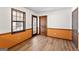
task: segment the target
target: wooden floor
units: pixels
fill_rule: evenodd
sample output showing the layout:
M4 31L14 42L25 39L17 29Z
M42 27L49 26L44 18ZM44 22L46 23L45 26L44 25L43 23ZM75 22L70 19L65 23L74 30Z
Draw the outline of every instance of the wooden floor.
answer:
M61 39L53 38L40 35L38 35L36 36L31 39L29 39L23 42L22 43L15 46L11 48L9 48L9 51L77 51L76 47L74 45L72 42L72 41L65 40Z

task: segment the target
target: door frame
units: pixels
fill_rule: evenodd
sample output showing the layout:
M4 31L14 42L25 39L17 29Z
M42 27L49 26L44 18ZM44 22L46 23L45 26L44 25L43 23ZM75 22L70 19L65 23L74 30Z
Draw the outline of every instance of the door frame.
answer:
M75 45L78 49L78 22L77 23L77 43L75 44L73 38L73 22L74 24L73 19L73 14L76 10L78 12L78 9L77 7L74 11L73 9L72 16L72 41ZM77 12L77 16L78 14ZM78 19L76 20L78 21Z
M40 17L42 16L39 16L39 34L42 34L40 33L41 31L41 27L40 29L41 23L40 25L41 22ZM46 37L47 35L47 18L46 20ZM42 15L47 17L49 16L46 15Z
M36 15L32 15L32 36L34 36L38 34L38 19ZM33 34L33 17L36 17L36 34Z

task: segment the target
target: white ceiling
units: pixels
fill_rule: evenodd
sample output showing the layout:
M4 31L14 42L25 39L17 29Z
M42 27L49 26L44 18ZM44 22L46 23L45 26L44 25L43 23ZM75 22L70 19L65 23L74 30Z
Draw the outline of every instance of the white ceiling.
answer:
M49 11L53 11L61 9L68 9L73 7L25 7L32 10L36 12L42 12Z

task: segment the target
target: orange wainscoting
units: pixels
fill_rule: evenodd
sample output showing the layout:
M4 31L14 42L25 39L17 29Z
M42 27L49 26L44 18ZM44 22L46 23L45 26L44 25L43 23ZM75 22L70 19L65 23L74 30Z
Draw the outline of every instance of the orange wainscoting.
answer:
M47 31L47 35L51 37L53 37L65 39L72 40L72 30L70 29L65 29L53 28L48 28Z
M9 48L23 41L32 37L32 29L27 29L26 31L17 33L12 34L10 33L4 34L0 34L0 48Z
M79 48L79 32L78 34L78 50Z

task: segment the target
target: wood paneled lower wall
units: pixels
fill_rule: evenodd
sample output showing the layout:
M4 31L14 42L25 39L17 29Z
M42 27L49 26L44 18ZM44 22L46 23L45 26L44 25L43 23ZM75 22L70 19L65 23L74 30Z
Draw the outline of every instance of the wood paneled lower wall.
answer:
M79 48L79 32L78 34L78 50Z
M47 31L47 36L59 38L65 39L72 40L72 30L70 29L65 29L53 28L48 28Z
M0 48L9 48L25 40L32 37L32 29L28 29L25 31L21 32L12 34L10 33L4 34L0 34Z

